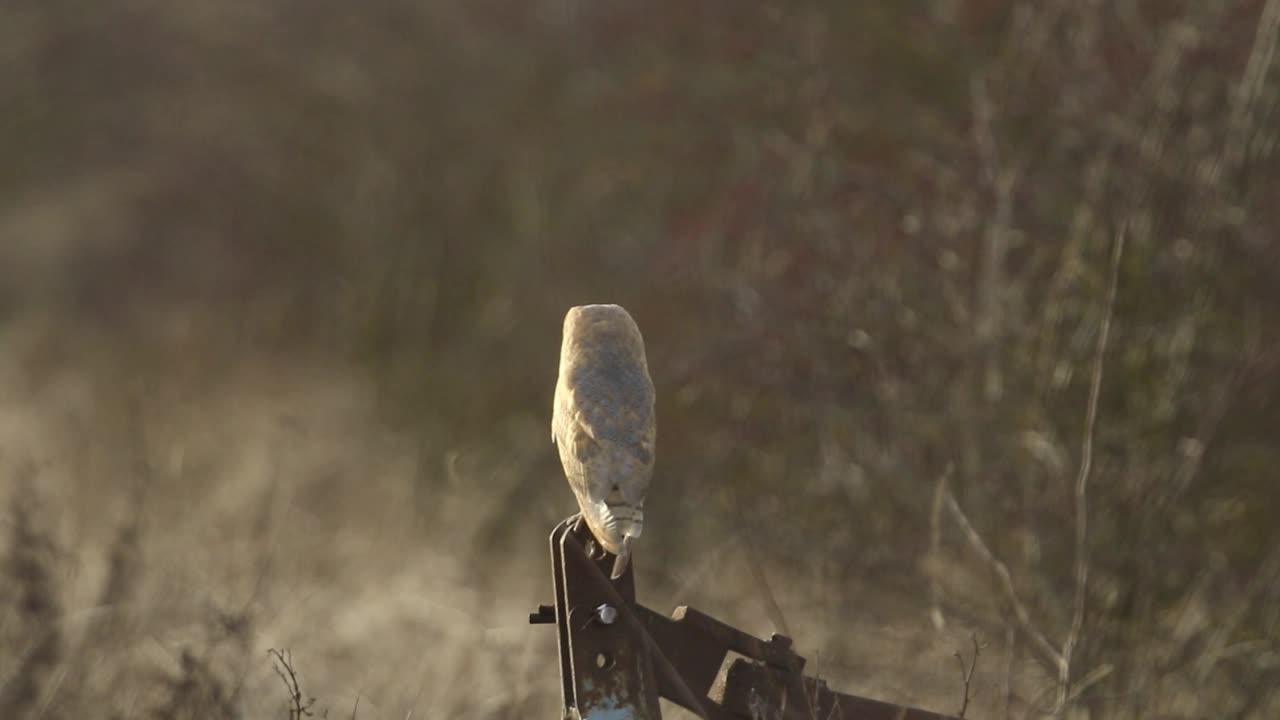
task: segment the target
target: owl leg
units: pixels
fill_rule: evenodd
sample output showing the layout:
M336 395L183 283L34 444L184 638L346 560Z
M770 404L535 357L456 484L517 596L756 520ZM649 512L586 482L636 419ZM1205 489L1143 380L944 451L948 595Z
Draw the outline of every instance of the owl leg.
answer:
M585 544L588 557L598 560L604 557L608 552L602 547L588 527L582 513L576 513L568 518L564 521L569 524L571 532L580 536L585 535L586 537Z

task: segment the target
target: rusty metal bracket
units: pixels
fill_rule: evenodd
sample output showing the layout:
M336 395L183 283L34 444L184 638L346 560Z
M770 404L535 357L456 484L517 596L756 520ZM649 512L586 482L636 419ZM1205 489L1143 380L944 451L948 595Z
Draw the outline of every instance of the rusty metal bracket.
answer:
M541 606L528 617L531 624L556 624L558 632L564 718L575 720L661 720L659 697L668 699L706 720L956 720L948 716L832 691L823 681L802 675L806 660L792 651L790 638L775 634L765 641L683 605L667 617L635 603L634 561L616 582L608 579L614 558L600 548L576 516L559 524L550 537L555 603ZM739 656L726 666L732 652Z

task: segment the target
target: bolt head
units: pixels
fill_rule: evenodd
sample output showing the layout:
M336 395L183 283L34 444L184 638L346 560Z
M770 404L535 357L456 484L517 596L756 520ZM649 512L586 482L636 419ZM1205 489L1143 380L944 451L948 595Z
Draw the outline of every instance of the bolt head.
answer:
M617 609L607 604L603 604L596 608L595 616L602 624L609 625L613 624L617 618Z

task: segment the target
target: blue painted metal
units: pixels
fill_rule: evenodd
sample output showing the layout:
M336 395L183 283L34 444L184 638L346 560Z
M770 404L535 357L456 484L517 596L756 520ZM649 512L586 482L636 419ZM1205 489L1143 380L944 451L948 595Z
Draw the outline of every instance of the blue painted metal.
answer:
M585 709L586 714L580 714L581 720L640 720L644 717L630 699L624 696L615 695L610 688L597 689L589 679L582 684L583 698L589 698L589 707Z

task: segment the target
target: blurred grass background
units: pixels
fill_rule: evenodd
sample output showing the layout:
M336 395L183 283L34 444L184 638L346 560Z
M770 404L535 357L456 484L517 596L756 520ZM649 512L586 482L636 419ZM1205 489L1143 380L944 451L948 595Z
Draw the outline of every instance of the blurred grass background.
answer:
M552 718L559 704L553 632L524 625L524 613L550 598L545 535L575 508L548 439L562 313L573 304L614 301L629 308L644 331L658 396L658 466L636 569L642 602L659 609L687 602L758 635L784 629L832 687L955 713L963 691L953 653L984 639L969 717L1183 718L1280 716L1280 411L1279 1L922 0L902 3L598 1L148 3L9 0L0 7L0 483L7 509L0 525L0 717L288 717L267 648L287 648L316 710L368 718ZM1077 605L1076 494L1098 334L1111 313L1087 487L1087 585ZM1005 586L944 503L947 492L1012 580ZM1124 233L1113 306L1106 303L1111 248ZM1075 643L1061 696L1058 656L1070 636Z

